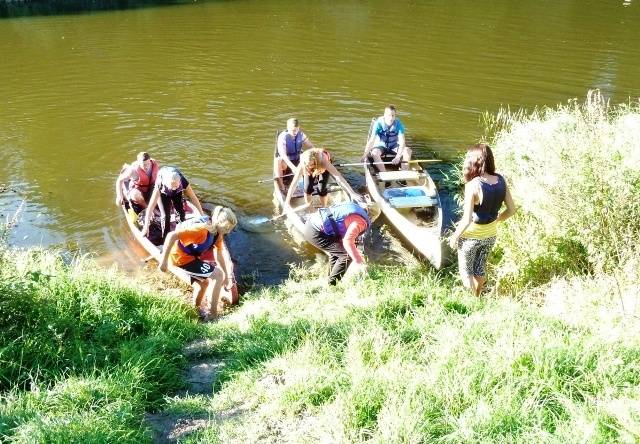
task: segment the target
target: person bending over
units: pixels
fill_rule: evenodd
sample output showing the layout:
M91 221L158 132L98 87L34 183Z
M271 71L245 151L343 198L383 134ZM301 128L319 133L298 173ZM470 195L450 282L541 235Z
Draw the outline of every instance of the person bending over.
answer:
M495 243L496 239L498 222L502 222L515 214L516 208L505 180L501 175L496 173L493 154L488 144L481 143L468 147L463 166L463 175L465 183L463 215L450 239L450 247L458 250L458 260L460 276L465 287L470 288L475 295L479 296L486 281L486 264L487 258ZM504 211L500 212L503 202L506 207Z
M160 271L166 271L169 260L171 264L183 269L192 279L193 296L192 301L202 318L206 320L214 318L218 315L217 308L223 284L225 288L230 289L234 286L232 269L232 264L227 264L222 253L224 236L233 230L237 223L236 215L228 207L216 206L212 211L211 216L201 216L179 223L174 231L168 234L165 241L159 267Z
M344 189L349 193L353 200L361 200L362 198L359 194L355 192L349 184L331 163L329 152L324 149L316 148L312 148L302 153L299 163L295 170L293 179L284 202L284 208L290 207L290 201L300 177L304 175L305 202L311 205L311 198L315 187L320 199L320 205L325 208L328 203L328 182L330 175Z
M343 203L326 208L320 208L307 220L303 234L306 240L329 256L330 268L328 283L334 286L346 273L352 275L366 272L366 264L356 245L356 239L370 229L371 224L380 213L379 207L374 203L364 203L359 201Z
M200 214L204 214L201 205L193 189L187 180L177 168L173 167L162 167L159 172L153 192L150 199L148 208L145 214L144 223L142 230L142 234L146 236L149 231L149 227L155 207L159 204L162 223L162 236L163 240L171 229L170 225L171 211L172 207L179 213L180 221L185 221L185 213L183 201L183 194L185 194L198 210Z

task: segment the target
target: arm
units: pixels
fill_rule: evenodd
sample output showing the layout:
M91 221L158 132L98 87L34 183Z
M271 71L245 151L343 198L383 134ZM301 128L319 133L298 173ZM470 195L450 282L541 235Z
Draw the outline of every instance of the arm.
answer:
M132 176L132 171L129 165L118 177L116 183L116 205L120 206L123 202L122 185L124 181Z
M456 249L457 243L459 238L472 222L473 212L473 206L476 196L476 185L475 181L465 184L465 195L463 207L463 215L461 219L458 223L457 228L450 239L450 245L452 249Z
M168 234L165 240L163 248L162 254L158 268L162 271L166 271L168 261L169 253L173 245L177 239L177 235L176 230Z
M503 222L510 217L514 215L516 211L516 207L513 200L508 186L506 188L505 201L506 209L499 214L497 218L498 222Z
M188 185L184 191L187 196L192 203L196 206L201 215L205 213L204 212L201 205L199 200L196 195L191 185Z
M404 129L401 130L403 131L399 131L398 136L398 147L396 156L393 158L392 163L395 165L399 164L403 157L406 150L406 141L404 133Z
M286 197L283 204L283 210L290 208L290 201L294 191L297 187L298 182L302 173L303 166L302 161L298 166L294 168L295 169L291 171L295 171L291 184L289 187Z
M307 149L315 148L314 144L312 143L308 137L307 136L303 142L303 144Z
M323 167L331 174L336 182L342 187L347 190L349 194L353 200L357 200L361 198L361 195L355 192L350 185L331 163L325 159L323 160L324 164Z
M362 157L362 161L366 161L366 159L372 149L374 142L376 138L377 130L377 122L374 127L374 129L369 136L369 138L366 143L365 146L364 152ZM370 129L371 131L371 126Z
M283 134L285 134L282 138L280 137L278 138L277 145L278 154L281 159L285 161L291 171L294 171L296 167L291 161L288 156L286 150L286 143L285 141L286 133Z
M146 210L145 215L143 227L141 231L143 236L147 236L148 232L151 218L158 203L159 197L160 192L159 187L155 186L153 190L148 206Z
M229 268L231 264L227 263L226 256L223 251L224 245L224 235L220 234L216 243L214 251L214 256L216 263L220 265L220 267L224 274L224 288L228 290L233 287L233 271Z

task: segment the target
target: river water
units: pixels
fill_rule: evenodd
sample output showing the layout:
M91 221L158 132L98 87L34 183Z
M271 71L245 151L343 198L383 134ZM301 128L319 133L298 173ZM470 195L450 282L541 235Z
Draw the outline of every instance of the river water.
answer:
M164 165L179 165L203 201L231 206L242 217L273 214L272 188L256 181L270 176L274 134L292 114L300 119L304 130L316 144L328 147L340 162L359 159L371 116L380 115L386 103L395 103L417 157L428 156L455 159L465 145L482 137L481 115L504 106L532 108L584 97L589 89L598 88L615 103L636 100L640 94L640 2L636 0L476 1L330 1L250 0L199 2L179 5L67 15L30 16L0 19L0 187L0 215L10 217L20 208L22 212L9 240L16 245L51 245L94 254L105 264L116 263L131 271L141 267L137 257L127 253L132 241L114 201L113 183L122 163L132 161L138 151L147 150ZM260 282L275 282L287 274L287 263L300 261L280 226L274 232L258 235L238 230L229 238L241 272ZM355 186L363 184L358 170L345 171Z

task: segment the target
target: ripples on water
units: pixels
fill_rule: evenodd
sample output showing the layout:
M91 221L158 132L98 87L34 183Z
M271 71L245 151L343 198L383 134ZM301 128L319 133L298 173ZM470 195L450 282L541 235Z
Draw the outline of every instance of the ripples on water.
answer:
M12 240L19 244L72 245L134 269L139 263L129 260L130 237L114 204L113 181L122 164L133 160L137 151L148 150L163 164L179 165L203 201L228 205L243 215L272 215L272 185L259 185L256 180L270 176L275 131L293 114L300 118L305 131L317 145L328 147L339 162L359 159L370 121L389 101L397 105L417 157L433 155L449 159L483 135L478 118L485 111L495 112L500 106L525 107L552 105L585 95L588 88L599 87L616 102L640 95L636 3L581 1L538 2L501 0L488 7L481 2L395 2L391 17L384 2L210 2L174 7L0 20L1 55L0 95L6 102L0 109L0 182L20 190L0 195L0 213L7 214L24 199L24 213ZM258 281L274 281L286 275L286 264L300 259L278 232L257 236L239 230L230 237L242 274L258 273ZM358 169L344 171L356 188L364 185ZM384 253L374 253L376 260L384 260Z

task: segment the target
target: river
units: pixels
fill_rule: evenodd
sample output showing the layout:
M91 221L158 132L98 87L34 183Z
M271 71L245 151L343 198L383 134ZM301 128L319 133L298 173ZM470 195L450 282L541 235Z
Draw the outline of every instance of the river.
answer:
M5 219L21 208L19 220L10 237L11 244L55 246L93 254L102 262L135 271L141 264L127 252L132 240L114 201L113 182L122 164L133 160L138 151L147 150L164 165L179 165L203 201L229 205L242 217L273 214L272 188L256 181L270 176L274 135L291 115L299 117L303 129L317 145L326 146L340 162L359 159L371 116L380 115L388 102L396 105L416 155L454 159L466 146L482 137L481 113L505 107L530 109L585 97L589 89L598 88L615 103L636 100L640 94L639 22L640 2L579 0L537 1L332 1L249 0L199 2L124 10L2 18L0 22L0 186L0 213ZM261 283L275 282L287 275L287 264L299 261L280 225L272 232L257 235L239 229L229 237L241 273ZM347 176L356 186L363 184L358 170L349 170Z

